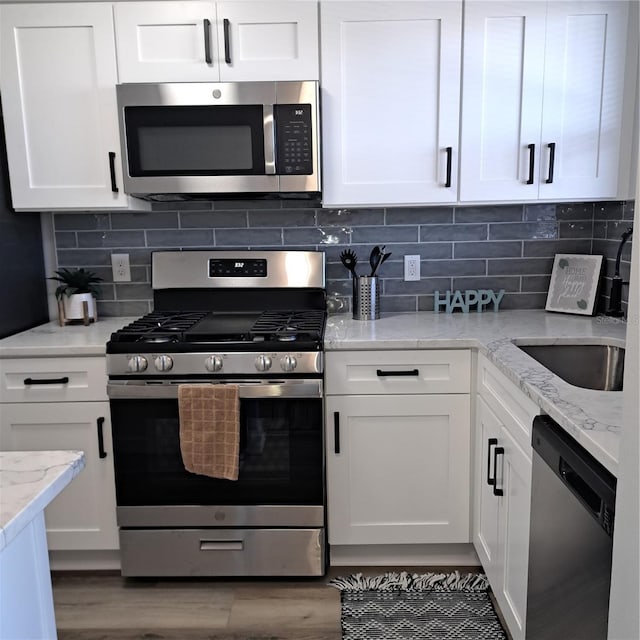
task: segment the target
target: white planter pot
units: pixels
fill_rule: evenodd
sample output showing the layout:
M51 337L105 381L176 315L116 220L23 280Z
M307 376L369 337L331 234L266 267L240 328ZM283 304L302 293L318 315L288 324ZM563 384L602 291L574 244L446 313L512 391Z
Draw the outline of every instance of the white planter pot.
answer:
M63 296L64 314L66 320L83 320L84 318L83 302L86 302L88 307L88 317L92 320L97 320L97 314L96 301L90 293L84 293L82 294L73 294L70 296Z

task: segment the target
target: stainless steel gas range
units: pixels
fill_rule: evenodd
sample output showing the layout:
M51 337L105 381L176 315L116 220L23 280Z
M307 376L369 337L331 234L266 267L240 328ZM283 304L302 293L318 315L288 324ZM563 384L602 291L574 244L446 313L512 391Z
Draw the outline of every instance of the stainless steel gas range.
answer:
M325 511L323 437L323 338L325 319L324 253L297 251L158 251L152 254L152 278L154 311L113 334L107 344L108 392L112 417L117 506L123 576L304 576L325 574ZM237 385L240 399L240 448L238 481L225 480L186 472L181 458L179 436L178 388L182 384Z

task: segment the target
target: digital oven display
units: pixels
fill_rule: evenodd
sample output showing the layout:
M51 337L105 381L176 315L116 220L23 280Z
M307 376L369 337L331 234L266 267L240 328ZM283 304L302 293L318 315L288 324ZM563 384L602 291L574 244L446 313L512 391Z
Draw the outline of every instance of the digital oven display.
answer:
M267 259L209 259L209 277L267 277Z

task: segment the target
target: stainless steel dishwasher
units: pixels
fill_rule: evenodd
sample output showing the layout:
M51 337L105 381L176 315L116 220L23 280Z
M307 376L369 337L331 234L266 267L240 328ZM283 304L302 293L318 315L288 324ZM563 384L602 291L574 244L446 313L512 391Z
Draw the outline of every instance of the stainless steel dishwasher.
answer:
M532 492L527 603L526 638L530 640L606 640L607 633L616 483L615 477L610 473L548 416L537 416L533 425Z

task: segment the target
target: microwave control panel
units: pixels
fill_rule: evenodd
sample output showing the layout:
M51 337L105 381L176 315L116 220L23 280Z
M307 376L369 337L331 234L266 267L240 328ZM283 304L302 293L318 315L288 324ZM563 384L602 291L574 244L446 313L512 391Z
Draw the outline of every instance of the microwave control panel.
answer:
M276 172L280 175L312 175L313 173L311 104L278 104L273 106L276 126L277 145L276 154Z

